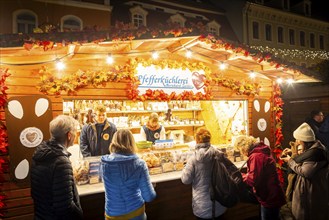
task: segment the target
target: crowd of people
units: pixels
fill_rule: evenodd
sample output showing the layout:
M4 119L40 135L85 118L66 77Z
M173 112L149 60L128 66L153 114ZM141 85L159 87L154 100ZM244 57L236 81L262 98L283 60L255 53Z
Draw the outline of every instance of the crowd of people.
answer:
M320 111L312 111L311 118L302 123L293 133L294 140L292 146L284 149L281 158L287 165L289 172L287 176L287 186L282 186L278 176L276 162L270 147L253 136L242 135L235 138L234 148L247 158L247 165L246 172L242 174L244 183L250 187L260 205L260 216L262 220L280 220L280 208L287 203L291 203L291 211L295 220L329 220L329 200L328 157L329 119ZM117 129L115 125L106 119L106 109L101 105L95 112L95 116L89 115L89 121L82 128L80 139L80 148L84 157L95 156L101 156L102 179L105 187L104 219L123 219L146 220L145 202L152 202L156 197L156 192L151 182L146 162L138 157L134 137L129 129ZM31 194L34 201L35 219L83 219L83 212L81 207L70 160L70 153L66 150L72 145L77 133L78 123L72 116L59 115L49 123L50 139L41 143L36 149L32 158L31 179ZM196 144L194 154L189 157L181 175L182 184L192 184L192 208L196 219L221 219L228 208L217 202L212 202L209 191L212 169L212 158L219 149L211 145L211 132L205 128L199 128L195 134ZM146 125L141 128L141 133L145 139L153 142L160 139L164 139L165 130L159 123L158 115L152 112Z

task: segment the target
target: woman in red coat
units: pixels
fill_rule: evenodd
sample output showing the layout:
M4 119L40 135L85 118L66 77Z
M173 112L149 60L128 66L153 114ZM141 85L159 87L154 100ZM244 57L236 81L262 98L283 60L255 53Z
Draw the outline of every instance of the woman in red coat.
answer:
M283 189L281 187L278 176L276 168L276 162L272 156L270 147L259 141L255 138L251 136L243 136L245 135L237 137L235 141L235 146L243 155L248 157L247 164L247 173L243 175L244 182L251 187L252 187L257 199L261 205L261 220L280 220L280 207L286 203Z

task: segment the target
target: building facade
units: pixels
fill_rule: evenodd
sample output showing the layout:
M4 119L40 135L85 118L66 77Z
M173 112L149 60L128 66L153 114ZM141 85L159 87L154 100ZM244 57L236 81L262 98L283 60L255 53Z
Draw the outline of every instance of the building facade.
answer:
M208 0L197 0L193 1L179 0L170 0L166 1L162 0L141 0L137 1L127 0L111 0L111 6L113 6L112 17L112 26L115 26L118 21L126 24L130 24L132 27L139 28L141 27L152 28L170 25L174 27L189 28L197 25L201 25L205 32L236 42L238 40L226 16L226 12L225 11Z
M6 0L0 0L1 5L0 10L1 17L0 24L0 34L14 34L18 33L25 34L51 32L53 31L60 32L90 30L106 30L110 28L111 8L109 0L81 0L77 1L71 0L20 0L16 1Z
M253 0L249 1L241 0L235 0L235 4L228 3L224 1L217 4L227 10L227 15L230 22L240 41L249 46L264 52L268 52L285 60L301 66L308 67L328 59L329 43L329 22L323 20L317 19L312 16L312 2L309 0L301 0L297 1L289 0Z

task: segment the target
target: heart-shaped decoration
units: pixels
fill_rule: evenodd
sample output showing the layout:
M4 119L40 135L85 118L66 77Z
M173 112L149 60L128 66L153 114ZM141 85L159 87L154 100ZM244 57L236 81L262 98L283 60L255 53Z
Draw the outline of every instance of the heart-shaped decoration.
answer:
M33 143L37 138L37 133L35 132L28 132L26 135L26 139L31 143Z
M197 90L201 89L204 85L205 75L201 74L200 74L197 72L193 72L192 75L192 81L194 85Z

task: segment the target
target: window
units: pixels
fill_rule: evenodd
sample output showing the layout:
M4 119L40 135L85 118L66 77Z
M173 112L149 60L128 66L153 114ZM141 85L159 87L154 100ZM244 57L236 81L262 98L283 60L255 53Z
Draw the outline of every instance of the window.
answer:
M207 26L208 32L213 34L219 36L219 32L221 25L214 20L210 22L207 24Z
M144 22L143 23L144 19L143 16L139 14L134 14L133 17L133 23L134 27L138 27L142 26Z
M300 34L300 46L303 46L304 48L305 44L305 32L301 31Z
M164 12L164 9L162 8L158 8L157 6L156 11Z
M29 10L19 10L13 13L13 33L33 33L33 29L37 27L37 17L35 13Z
M78 31L82 30L83 25L82 24L82 20L80 18L73 15L66 15L61 18L61 31Z
M259 39L259 26L258 22L253 22L253 26L252 24L253 31L252 29L253 33L253 39Z
M290 45L295 45L295 31L291 29L289 29L289 41Z
M185 27L186 18L185 18L180 14L174 14L176 15L172 15L170 18L170 21L173 23L175 23L179 25L181 27Z
M284 43L284 37L283 28L282 27L278 27L278 43Z
M142 7L138 5L130 9L131 17L132 21L131 19L132 24L136 27L145 26L145 27L147 26L146 19L148 12L142 8Z
M315 48L315 36L312 32L310 35L310 48Z
M324 37L325 36L321 35L319 37L319 48L323 50L324 48Z
M268 41L272 41L272 26L270 24L266 24L265 27L265 39Z

